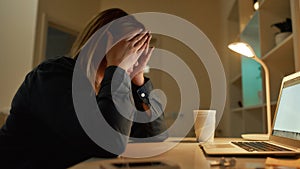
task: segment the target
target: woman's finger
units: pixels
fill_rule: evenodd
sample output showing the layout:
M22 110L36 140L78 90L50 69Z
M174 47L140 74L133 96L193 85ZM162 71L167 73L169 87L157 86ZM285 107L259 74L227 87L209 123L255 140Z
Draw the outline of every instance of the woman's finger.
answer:
M144 69L144 68L147 64L150 59L151 56L154 49L154 47L151 47L148 51L148 53L145 53L145 50L143 54L139 59L139 61L138 59L139 65L137 65L143 69Z
M138 41L148 32L144 30L140 30L142 31L135 31L129 34L128 38L125 39L130 42L136 43L136 41Z
M134 65L134 67L137 67L139 64L138 60Z
M144 31L134 37L130 40L129 40L132 44L134 46L139 42L146 37L147 37L147 35L148 31Z
M152 37L149 33L149 36L146 43L146 48L145 53L147 54L149 50L150 42Z
M142 33L143 31L143 29L138 29L128 34L124 39L124 40L129 41L136 37L138 35Z
M133 45L133 46L137 51L142 50L144 50L147 44L146 43L146 42L148 38L148 36L146 35L141 38L143 39L141 39L137 42L134 44Z
M145 54L145 50L144 53L139 57L138 62L138 66L134 66L133 69L133 70L130 75L132 77L136 76L139 73L143 72L143 71L147 64L150 59L151 56L153 51L154 51L154 47L150 47L147 54L146 52Z
M151 56L155 48L154 47L150 47L147 54L146 53L145 61L143 61L147 64L150 59Z
M149 47L147 40L148 41L147 39L142 45L142 43L141 41L142 46L141 47L137 46L135 47L139 47L138 50L138 51L143 50L145 54L146 52L147 54L148 50L147 48ZM148 38L149 40L149 37Z

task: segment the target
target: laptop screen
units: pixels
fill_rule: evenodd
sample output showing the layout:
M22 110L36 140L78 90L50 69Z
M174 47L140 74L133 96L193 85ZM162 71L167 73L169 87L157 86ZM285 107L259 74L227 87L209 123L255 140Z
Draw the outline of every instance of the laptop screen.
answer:
M277 109L272 135L282 137L288 138L296 140L300 140L300 77L297 77L290 80L284 82L282 88Z

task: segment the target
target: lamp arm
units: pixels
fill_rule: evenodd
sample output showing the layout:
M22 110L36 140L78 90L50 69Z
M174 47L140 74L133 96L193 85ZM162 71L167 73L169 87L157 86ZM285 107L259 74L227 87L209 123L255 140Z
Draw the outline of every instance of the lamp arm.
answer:
M266 99L267 115L267 129L269 137L271 134L271 111L270 94L270 83L269 70L265 63L262 60L255 56L255 57L252 58L259 63L263 67L265 75L265 81L266 97L265 95Z

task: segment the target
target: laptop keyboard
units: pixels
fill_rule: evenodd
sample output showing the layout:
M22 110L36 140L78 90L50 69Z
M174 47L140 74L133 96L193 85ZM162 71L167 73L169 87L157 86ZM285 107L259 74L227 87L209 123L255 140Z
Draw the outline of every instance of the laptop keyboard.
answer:
M231 142L234 144L246 150L247 151L252 152L256 151L260 152L265 151L290 151L290 150L274 145L264 142L258 142L253 141L249 142Z

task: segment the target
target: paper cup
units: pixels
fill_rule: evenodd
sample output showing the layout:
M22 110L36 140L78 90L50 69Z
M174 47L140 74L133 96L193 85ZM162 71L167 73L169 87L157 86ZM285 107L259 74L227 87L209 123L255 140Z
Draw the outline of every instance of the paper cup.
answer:
M213 142L214 140L215 124L216 110L194 110L194 128L197 142Z

